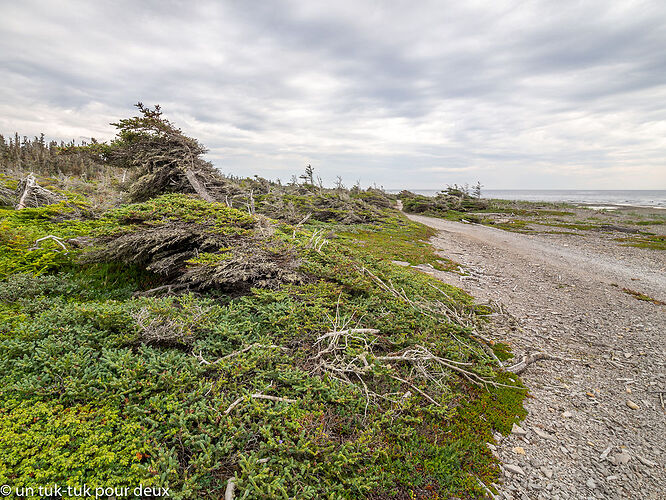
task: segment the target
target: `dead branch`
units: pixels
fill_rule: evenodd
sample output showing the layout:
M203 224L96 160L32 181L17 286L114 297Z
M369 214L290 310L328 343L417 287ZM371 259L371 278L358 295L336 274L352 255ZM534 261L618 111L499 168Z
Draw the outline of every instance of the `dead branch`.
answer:
M182 290L189 290L189 284L170 284L157 287L144 291L135 292L133 295L135 297L149 297L153 296L158 295L163 292L166 294L170 294Z
M60 202L65 198L61 195L53 192L39 185L32 173L18 183L17 190L17 194L19 198L18 202L16 206L16 210L20 210L28 207L35 208Z
M249 398L266 400L277 402L297 403L297 400L284 397L275 396L258 393L253 393ZM231 403L231 405L225 410L224 414L227 415L246 398L244 397L239 397Z
M374 329L357 329L336 330L322 334L313 343L314 352L310 358L314 365L313 372L325 373L332 377L345 383L359 387L364 392L367 408L371 400L386 399L393 401L388 394L379 393L367 386L379 372L372 368L379 367L391 369L391 365L403 364L409 366L412 374L436 388L443 390L451 373L456 373L475 385L482 386L508 387L522 389L516 386L502 384L480 375L473 370L474 363L448 359L434 354L427 348L421 345L413 345L401 352L384 355L375 354L374 347L378 339L374 336L379 332ZM422 396L431 403L440 406L430 392L421 389L408 380L392 373L385 375L406 385Z
M512 373L516 374L520 374L525 371L528 366L540 360L551 360L564 361L564 358L559 357L550 355L542 352L538 352L531 354L525 354L522 360L515 364L511 366L506 368L506 370Z
M60 245L65 252L65 254L68 253L67 248L64 244L62 239L59 237L53 235L50 235L37 239L32 247L27 250L31 251L34 250L39 249L39 243L46 240L51 240L55 242Z
M261 399L273 401L278 402L297 403L297 400L292 399L288 398L268 395L265 395L260 393L256 393L251 395L252 398L257 399Z
M236 485L235 481L235 477L232 477L228 479L226 488L225 493L224 500L233 500L234 498L235 489Z
M312 212L309 212L303 219L294 226L296 229L301 227L312 215Z
M194 356L199 360L200 364L211 365L215 364L219 362L239 355L249 351L256 348L273 349L279 349L283 351L289 351L289 349L283 346L273 345L267 345L258 343L254 343L241 349L221 357L214 361L207 361L203 356L201 352L197 355Z
M440 357L433 354L424 346L416 345L399 355L379 356L374 358L374 360L392 362L406 362L412 364L417 371L421 372L429 379L424 362L428 361L432 361L451 371L458 373L464 378L473 384L484 387L488 385L496 387L507 387L511 388L522 389L521 387L498 383L493 380L483 377L472 371L468 370L462 367L474 366L470 363L464 363Z
M392 375L391 374L391 378L406 384L410 386L411 388L415 390L420 394L427 399L433 404L441 407L442 405L436 401L426 393L413 384L399 377Z
M244 400L242 399L244 398L240 397L233 402L231 404L225 411L224 414L227 415L239 404Z
M311 237L309 241L306 246L307 248L311 248L320 253L324 245L328 244L329 240L324 235L323 229L318 229L313 232Z
M185 171L185 175L190 184L195 191L200 197L206 201L211 202L215 201L213 198L198 180L194 172L186 167Z

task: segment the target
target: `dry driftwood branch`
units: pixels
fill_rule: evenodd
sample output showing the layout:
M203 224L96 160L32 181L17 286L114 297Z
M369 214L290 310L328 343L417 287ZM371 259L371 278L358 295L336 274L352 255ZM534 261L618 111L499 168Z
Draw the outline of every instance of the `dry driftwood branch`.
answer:
M392 375L391 374L391 378L406 384L410 386L411 388L415 390L420 394L427 399L433 404L441 407L442 405L436 401L426 393L417 387L413 384L399 377Z
M413 345L401 352L384 355L376 355L372 350L378 338L368 338L366 334L375 335L380 332L374 329L358 329L338 330L326 333L317 338L313 344L314 354L309 358L315 365L312 372L326 373L333 378L362 389L366 399L366 409L371 400L385 399L395 402L386 394L375 392L366 384L378 375L373 370L373 366L388 366L392 364L406 364L419 379L427 381L433 387L444 389L448 378L452 371L475 385L501 387L520 388L516 386L503 384L482 376L472 371L473 363L448 359L434 354L422 345ZM387 376L406 385L437 406L442 406L426 390L422 390L413 383L390 372Z
M226 488L225 493L224 500L233 500L234 498L235 489L236 485L235 481L235 477L232 477L228 479Z
M203 185L200 183L195 174L192 170L185 168L185 175L192 187L199 196L206 201L211 202L215 202L214 198L210 195Z
M163 292L169 294L182 290L189 290L189 284L170 284L157 287L144 291L135 292L133 295L135 297L149 297L157 295Z
M293 399L282 397L277 396L265 395L260 393L257 393L250 395L250 398L268 400L277 402L296 403L298 401ZM231 405L225 410L224 414L227 415L246 398L244 397L239 397L231 403Z
M564 361L565 359L560 357L554 356L541 352L530 354L525 354L522 360L515 364L511 366L506 368L506 370L515 374L519 374L525 371L528 366L540 360L551 360Z
M231 405L225 410L224 414L227 415L239 404L243 401L243 398L241 396L231 403Z
M432 361L451 371L458 373L471 383L480 386L484 386L491 385L495 387L504 387L522 389L521 387L498 383L493 380L485 378L471 371L461 367L466 366L472 366L472 363L465 363L447 359L432 354L425 346L416 345L399 355L381 356L375 358L375 360L394 362L407 362L411 364L418 370L425 373L426 369L422 364L426 361Z
M19 197L15 210L19 210L30 207L34 208L37 207L53 204L63 200L63 196L40 186L37 182L32 172L19 182L17 189L17 193Z
M261 399L279 402L297 403L296 402L298 401L293 399L282 397L267 395L265 395L260 393L256 393L251 395L252 398L257 399Z
M65 252L66 255L67 251L67 247L64 244L62 239L59 237L53 235L50 235L37 239L32 247L28 249L29 251L38 249L39 247L39 243L46 240L51 240L55 242L60 245Z
M323 229L318 229L313 232L311 237L309 241L306 246L307 248L311 248L320 253L324 245L328 244L329 240L324 235Z
M299 228L312 216L312 212L309 212L305 217L294 226L295 228Z
M241 349L221 357L214 361L209 361L204 358L201 352L194 356L199 360L200 364L211 365L215 364L223 360L231 358L239 355L249 351L256 348L273 349L279 349L283 351L289 351L289 349L283 346L273 345L269 345L257 343L253 343Z

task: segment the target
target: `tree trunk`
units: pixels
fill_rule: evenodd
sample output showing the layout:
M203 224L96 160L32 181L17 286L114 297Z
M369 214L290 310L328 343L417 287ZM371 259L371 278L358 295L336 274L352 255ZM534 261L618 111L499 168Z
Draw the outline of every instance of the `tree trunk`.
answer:
M214 202L214 199L203 186L199 181L193 171L189 169L185 169L185 174L188 180L197 194L203 199L209 202Z

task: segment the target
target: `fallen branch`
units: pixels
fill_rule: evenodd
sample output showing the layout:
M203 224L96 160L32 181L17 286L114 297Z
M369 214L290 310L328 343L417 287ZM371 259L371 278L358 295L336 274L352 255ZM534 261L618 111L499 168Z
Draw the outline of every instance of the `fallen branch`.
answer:
M225 493L224 500L233 500L236 485L235 481L235 477L232 477L228 479L226 488Z
M564 361L565 359L560 357L554 356L541 352L530 354L526 354L521 361L511 366L506 368L506 370L512 373L516 374L520 374L525 371L528 366L540 360L549 360Z
M251 394L249 398L267 400L276 402L297 403L297 400L283 397L267 395L259 393ZM239 397L231 403L231 405L225 410L224 414L227 415L246 398L244 397Z
M231 404L225 411L224 414L227 415L239 404L243 401L243 397L239 397L233 402Z
M61 246L64 251L65 249L65 255L67 252L67 248L64 244L62 239L56 236L52 235L50 235L37 239L32 247L28 249L30 251L39 249L39 243L46 240L51 240L55 242Z
M260 394L261 393L256 393L251 395L251 398L268 400L278 402L297 403L297 400L292 399L288 398L268 395Z
M254 343L243 348L221 357L214 361L209 361L204 358L201 352L197 355L195 353L195 357L199 360L200 364L210 365L215 364L223 360L231 358L239 355L249 351L255 348L275 349L279 349L285 351L289 351L289 349L285 347L276 345L267 345L258 343Z
M413 384L399 377L392 375L391 374L391 378L406 384L416 391L435 405L441 407L442 405L436 401L430 396L426 393Z
M20 210L29 207L33 208L57 203L65 198L61 195L57 194L39 185L36 180L32 172L24 179L20 181L17 190L19 198L18 202L16 206L16 210Z
M449 370L457 373L470 382L476 385L482 386L491 385L495 387L504 387L518 389L524 389L521 387L499 383L481 376L476 373L461 367L473 366L472 364L460 362L436 356L423 346L416 345L411 349L406 350L403 354L396 356L381 356L375 357L375 360L393 362L407 362L411 364L425 375L427 374L422 362L429 361L433 361Z
M133 297L148 297L156 295L166 290L166 294L170 294L184 289L189 289L190 284L170 284L168 285L159 286L145 291L134 292Z

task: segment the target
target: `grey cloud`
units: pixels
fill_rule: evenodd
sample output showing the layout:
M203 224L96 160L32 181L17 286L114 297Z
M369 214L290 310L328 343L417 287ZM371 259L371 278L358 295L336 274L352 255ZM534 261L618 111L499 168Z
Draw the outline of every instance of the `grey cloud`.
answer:
M104 139L114 133L105 123L131 113L133 102L160 103L171 119L210 148L209 158L224 170L241 175L260 174L287 179L308 163L314 163L326 181L338 176L393 187L420 187L480 180L490 187L595 187L600 172L607 172L604 187L653 187L656 181L666 185L666 108L666 7L660 2L440 2L324 2L156 1L103 3L66 0L45 5L28 1L8 5L0 22L0 133L95 135Z

